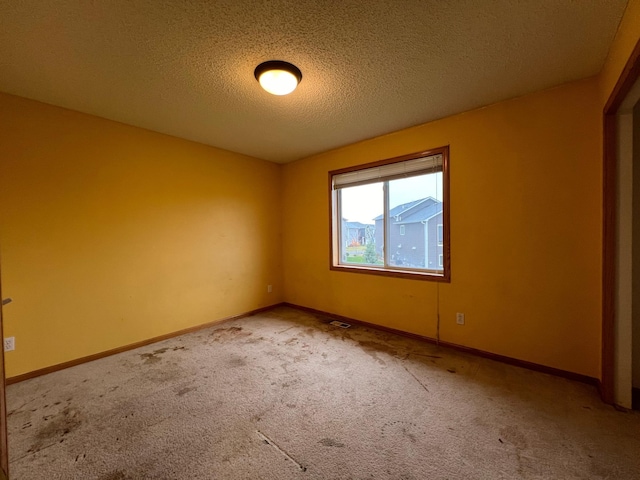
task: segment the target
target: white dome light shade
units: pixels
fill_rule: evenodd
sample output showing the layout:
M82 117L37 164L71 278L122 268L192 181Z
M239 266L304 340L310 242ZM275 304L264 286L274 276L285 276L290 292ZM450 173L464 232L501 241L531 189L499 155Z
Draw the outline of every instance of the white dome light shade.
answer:
M294 91L303 77L299 69L293 65L282 61L269 61L261 64L256 67L254 74L256 78L259 82L263 89L272 94L277 95L286 95Z
M281 70L270 70L260 75L259 82L263 89L272 94L277 95L286 95L294 91L298 84L297 79L294 75L287 71Z

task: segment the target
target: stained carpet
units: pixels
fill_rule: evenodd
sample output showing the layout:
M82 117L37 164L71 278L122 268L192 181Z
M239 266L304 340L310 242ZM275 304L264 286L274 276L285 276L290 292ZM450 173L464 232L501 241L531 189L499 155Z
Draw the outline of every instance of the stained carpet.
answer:
M623 413L601 403L594 387L488 360L362 327L338 328L324 320L294 309L281 307L259 315L224 324L16 384L7 388L11 478L15 480L48 479L444 479L640 479L640 414Z

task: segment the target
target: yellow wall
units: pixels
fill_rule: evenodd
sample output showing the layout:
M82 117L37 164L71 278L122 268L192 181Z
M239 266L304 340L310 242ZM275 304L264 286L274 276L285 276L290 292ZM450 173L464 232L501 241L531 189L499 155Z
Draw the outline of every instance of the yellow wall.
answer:
M442 340L596 377L600 376L602 109L640 35L640 0L630 1L602 72L596 77L380 137L283 166L0 93L0 247L4 296L15 299L5 310L5 336L16 336L17 350L6 355L8 377L284 301L315 308L435 338L438 301ZM444 284L329 271L327 171L449 144L451 148L452 283ZM467 325L455 325L455 312L465 312ZM275 286L272 295L266 292L267 283Z
M8 377L265 306L282 301L280 217L280 173L278 165L17 97L0 94L0 236L3 294L15 301L4 309L5 336L16 336L16 350L6 355ZM274 293L267 294L267 283L274 285Z
M285 301L435 338L436 334L437 299L439 295L442 340L595 377L600 375L601 277L601 122L598 78L591 78L391 134L285 165L283 176L283 211ZM328 171L450 144L451 168L451 229L452 281L447 284L329 271ZM466 313L466 326L456 326L455 312Z

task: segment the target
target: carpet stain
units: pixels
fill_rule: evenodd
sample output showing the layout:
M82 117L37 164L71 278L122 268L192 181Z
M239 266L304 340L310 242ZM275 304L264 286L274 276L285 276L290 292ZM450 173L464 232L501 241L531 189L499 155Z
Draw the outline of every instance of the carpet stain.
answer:
M249 332L244 331L242 327L231 326L233 327L220 328L215 330L211 333L211 336L215 342L223 342L231 340L235 338L247 337L253 334Z
M113 472L99 478L99 480L133 480L133 477L131 477L126 474L122 471L118 470Z
M424 357L432 359L441 359L442 357L438 355L422 354L423 353L411 352L410 351L409 355L412 355Z
M519 449L526 449L528 444L525 435L521 432L517 426L510 425L505 427L501 428L500 433L501 438L510 443Z
M182 347L172 347L174 348L164 347L156 350L150 353L146 353L138 355L145 360L143 364L153 364L159 362L162 358L159 356L170 350L173 351L181 350L185 350L185 347L181 346Z
M389 422L383 425L381 432L383 438L396 437L394 438L400 437L408 440L412 443L417 443L419 435L425 435L425 432L420 429L417 424L412 422L400 421L395 421L393 422Z
M164 353L169 349L167 348L161 348L150 353L146 353L138 355L145 360L143 364L153 364L159 362L161 359L160 355Z
M35 452L47 446L58 441L63 441L66 436L78 428L82 423L82 419L79 411L69 407L65 407L59 414L52 416L52 420L45 420L45 424L41 426L35 435L35 443L30 449L31 452Z
M146 379L153 382L162 384L180 379L184 379L186 375L186 372L178 366L171 363L167 363L162 366L154 367L150 367L146 373Z
M293 362L296 363L304 362L308 361L308 355L310 355L314 353L312 352L306 351L306 354L302 354L294 356L293 358Z
M416 443L416 437L411 431L406 428L403 428L402 431L402 435L407 438L413 443Z
M161 360L160 357L155 356L152 352L148 354L141 354L140 357L144 359L144 364L153 364L158 362Z
M293 387L297 386L300 382L300 379L296 378L293 378L286 382L283 382L281 385L282 388L286 388Z
M393 357L400 358L404 358L404 356L400 355L397 349L385 344L372 341L357 340L358 345L362 348L362 350L370 356L380 364L382 365L386 365L386 362L379 357L377 353L385 353Z
M230 367L236 368L246 366L247 364L246 360L243 358L238 356L234 356L227 361L227 365Z
M192 391L197 390L197 387L187 387L183 388L177 392L177 396L182 396Z
M344 443L342 443L330 438L325 438L317 442L324 446L329 447L333 447L342 448L345 446Z
M341 329L337 329L332 332L331 333L335 335L339 335L342 341L350 340L354 340L353 339L349 332L347 332Z

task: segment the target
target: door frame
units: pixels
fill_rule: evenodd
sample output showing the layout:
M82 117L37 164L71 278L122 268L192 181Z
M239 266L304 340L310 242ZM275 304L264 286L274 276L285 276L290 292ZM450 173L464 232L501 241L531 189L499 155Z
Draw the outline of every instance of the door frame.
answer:
M3 342L0 346L0 427L0 480L7 480L9 477L8 440L7 420L6 397L5 393L6 387L4 348ZM2 299L1 272L0 273L0 339L4 339L3 326L3 319L2 310L4 302Z
M601 379L600 392L603 401L610 404L615 403L615 361L616 347L615 343L616 327L616 310L615 306L618 272L616 268L617 216L617 177L618 131L617 118L618 110L640 76L640 40L638 40L613 90L608 99L603 112L603 195L602 266L602 338L601 361Z

